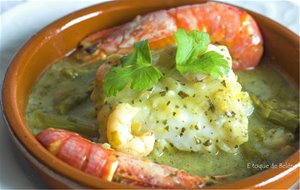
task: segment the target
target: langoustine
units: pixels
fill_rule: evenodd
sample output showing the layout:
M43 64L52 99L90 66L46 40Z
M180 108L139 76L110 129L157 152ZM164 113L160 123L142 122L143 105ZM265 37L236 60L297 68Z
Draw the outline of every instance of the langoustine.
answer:
M149 40L151 49L161 48L167 45L175 43L173 35L179 27L190 31L194 29L209 33L211 39L214 44L221 44L227 46L233 59L233 70L246 70L253 69L259 62L263 52L263 40L259 29L254 19L246 12L235 7L219 3L209 2L209 3L184 6L166 10L162 10L150 13L143 16L138 16L132 21L116 27L100 31L87 37L82 41L79 49L75 52L75 56L80 60L87 62L91 62L102 58L114 53L127 54L132 48L134 43L143 40Z
M96 144L82 137L76 133L58 129L50 128L39 133L36 137L41 144L53 154L63 161L72 166L85 172L105 180L112 181L117 181L124 184L138 185L147 187L168 188L198 188L206 186L207 182L212 180L214 178L193 176L184 171L168 166L158 164L118 152L111 149L105 148L99 144Z

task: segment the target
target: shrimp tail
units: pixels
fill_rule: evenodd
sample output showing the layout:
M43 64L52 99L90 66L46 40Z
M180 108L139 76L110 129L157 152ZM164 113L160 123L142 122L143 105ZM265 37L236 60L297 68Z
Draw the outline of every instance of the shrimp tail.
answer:
M90 63L114 53L127 54L132 50L134 43L143 40L149 40L151 49L156 49L164 47L171 44L175 44L176 42L173 36L177 29L182 28L189 31L196 30L206 32L210 35L212 43L219 45L226 45L233 59L233 70L246 70L253 69L260 61L263 51L263 42L262 35L254 19L246 12L235 7L221 3L211 2L206 3L187 6L183 6L166 10L155 11L142 16L138 16L130 22L92 34L83 39L77 51L73 55L79 60Z
M58 129L49 128L36 135L37 140L50 152L64 162L84 172L108 181L116 181L124 184L137 185L148 187L167 188L198 188L206 186L207 182L211 178L207 177L200 177L191 175L184 171L168 166L159 164L146 160L132 156L109 149L85 139L76 133Z

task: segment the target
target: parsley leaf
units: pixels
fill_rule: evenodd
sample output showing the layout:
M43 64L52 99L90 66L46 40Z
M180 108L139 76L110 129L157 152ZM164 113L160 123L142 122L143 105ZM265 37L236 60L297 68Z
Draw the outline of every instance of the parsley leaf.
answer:
M214 51L210 51L197 57L197 59L194 59L189 62L188 65L176 65L177 70L178 70L182 73L187 73L187 72L195 74L200 73L210 74L213 78L217 78L218 76L222 76L228 73L229 71L229 67L228 62L224 59L223 55L220 54Z
M228 62L224 59L223 55L220 54L214 51L207 51L208 46L210 42L209 35L205 32L199 32L194 30L188 34L186 30L180 29L174 35L177 43L176 62L176 68L181 74L188 73L210 74L213 78L217 78L218 76L222 76L228 73L230 68Z
M162 76L162 73L158 69L153 66L152 61L152 56L150 50L148 41L141 41L136 43L135 43L133 51L130 55L126 56L122 60L121 67L115 67L111 68L109 72L105 75L104 80L103 88L104 92L107 97L111 96L115 96L118 92L125 88L130 82L131 88L137 91L141 91L147 89L151 87L156 83L157 83Z

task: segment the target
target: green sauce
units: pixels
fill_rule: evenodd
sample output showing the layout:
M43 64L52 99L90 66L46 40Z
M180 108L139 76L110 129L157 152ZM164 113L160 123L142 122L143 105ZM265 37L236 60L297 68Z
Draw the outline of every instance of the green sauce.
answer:
M249 141L240 146L236 154L226 153L221 151L216 154L181 152L173 149L165 150L162 154L155 150L150 154L149 159L156 162L166 164L178 168L183 169L193 174L201 176L225 176L222 182L228 182L246 177L271 167L276 167L278 163L282 161L298 149L298 138L297 134L290 131L283 126L278 125L264 119L256 109L249 119ZM64 59L50 67L40 79L34 88L29 98L27 109L27 123L33 135L48 127L56 127L45 124L46 118L43 113L48 114L61 122L57 125L72 129L77 126L85 128L89 128L90 132L84 135L88 138L94 140L98 138L95 106L89 97L92 90L93 82L97 68L101 63L97 63L85 66L77 63L74 63L68 59ZM271 68L270 64L262 63L254 70L250 71L238 72L239 82L243 85L243 90L255 95L263 101L268 101L275 98L285 109L293 110L298 116L299 97L296 90L277 72ZM282 139L275 139L276 135L282 137Z

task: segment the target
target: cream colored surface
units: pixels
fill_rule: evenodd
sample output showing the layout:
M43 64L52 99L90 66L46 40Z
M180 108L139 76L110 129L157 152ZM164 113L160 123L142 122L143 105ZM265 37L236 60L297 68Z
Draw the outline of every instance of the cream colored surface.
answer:
M56 19L73 11L97 3L104 1L102 0L74 0L70 1L60 0L28 0L23 4L24 0L1 0L0 33L0 68L1 88L2 86L2 81L9 62L18 50L32 35L45 26ZM0 189L13 189L22 188L27 189L31 188L34 189L49 188L32 169L19 151L17 151L15 146L12 142L9 132L4 122L2 116L0 119L0 149L1 153L0 164ZM285 25L299 35L299 1L295 0L291 1L285 0L275 0L261 1L249 0L247 1L230 1L231 3L236 4L261 13ZM299 189L299 185L294 187L295 189ZM13 8L9 10L12 6Z

